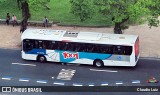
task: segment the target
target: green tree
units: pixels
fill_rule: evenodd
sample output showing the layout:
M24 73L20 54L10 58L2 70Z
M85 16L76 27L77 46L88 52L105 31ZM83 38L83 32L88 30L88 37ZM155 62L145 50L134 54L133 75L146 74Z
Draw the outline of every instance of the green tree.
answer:
M156 21L158 21L155 17L155 13L157 18L158 14L159 15L158 11L159 7L159 0L95 0L94 2L99 8L99 12L111 19L114 25L114 33L121 34L122 34L122 29L127 27L125 27L125 26L131 23L142 23L148 20L150 20L150 25L152 26L156 26ZM153 8L155 9L150 9ZM150 18L148 17L151 16ZM156 2L158 3L155 3Z
M30 17L31 17L30 10L30 9L34 10L38 10L38 8L44 6L42 7L46 7L46 5L49 1L50 3L50 0L17 0L18 7L22 10L22 18L20 32L24 32L27 28L27 22Z
M160 22L158 19L158 18L160 14L160 1L158 0L152 0L152 2L148 5L150 6L148 6L151 12L151 16L149 18L149 24L150 28L153 26L158 27Z
M7 0L0 0L0 3L5 1Z
M91 18L93 13L93 9L92 5L93 5L91 1L93 0L70 0L71 6L71 11L74 15L79 17L82 22L86 20Z

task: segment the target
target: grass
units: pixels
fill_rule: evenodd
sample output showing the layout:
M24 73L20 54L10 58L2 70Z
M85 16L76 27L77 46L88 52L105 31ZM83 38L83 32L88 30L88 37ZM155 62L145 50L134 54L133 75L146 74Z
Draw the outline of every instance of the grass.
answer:
M48 5L50 8L50 10L48 10L43 7L38 9L38 11L35 11L31 10L31 16L30 20L42 21L44 16L47 16L50 22L51 21L56 21L60 22L61 25L71 25L88 26L110 26L113 24L107 20L106 17L98 13L93 15L92 19L87 20L83 22L80 22L80 19L74 15L70 12L70 6L69 0L50 0L50 3ZM21 10L19 10L18 6L17 8L17 4L16 0L0 0L0 17L1 19L5 19L7 11L8 12L9 12L11 17L14 13L16 15L18 19L21 19Z
M10 13L10 17L11 16L14 14L18 17L16 18L21 18L21 10L18 9L17 5L16 0L0 0L0 19L5 19L6 18L6 14L9 13Z

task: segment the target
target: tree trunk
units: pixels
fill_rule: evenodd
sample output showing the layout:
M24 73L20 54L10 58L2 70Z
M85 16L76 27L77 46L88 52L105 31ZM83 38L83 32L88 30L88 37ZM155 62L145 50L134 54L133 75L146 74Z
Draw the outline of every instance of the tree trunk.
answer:
M120 22L116 22L115 24L114 31L115 34L122 34L123 33L122 30L122 24L128 20L129 20L129 17L128 17L124 19ZM113 21L113 18L112 19Z
M29 9L28 2L26 1L22 2L21 3L22 14L23 20L22 18L20 31L21 32L23 33L27 28L27 22L30 17Z
M115 23L114 32L116 34L122 34L121 23Z

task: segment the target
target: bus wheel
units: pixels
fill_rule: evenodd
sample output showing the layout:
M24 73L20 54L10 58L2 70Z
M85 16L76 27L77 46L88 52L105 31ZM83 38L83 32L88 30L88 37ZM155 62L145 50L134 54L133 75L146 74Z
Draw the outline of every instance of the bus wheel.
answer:
M43 63L43 62L47 61L46 60L45 56L41 55L40 54L37 58L38 61Z
M93 65L97 67L103 67L104 65L103 61L98 59L96 60L94 60Z

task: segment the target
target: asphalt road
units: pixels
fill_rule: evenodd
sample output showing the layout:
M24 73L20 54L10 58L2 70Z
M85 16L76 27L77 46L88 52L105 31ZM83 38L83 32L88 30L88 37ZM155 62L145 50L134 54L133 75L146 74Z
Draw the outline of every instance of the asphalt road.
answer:
M160 84L160 83L148 83L146 82L149 78L151 76L155 77L158 80L160 80L160 69L159 71L160 64L160 60L152 59L140 59L136 67L109 67L97 68L93 66L85 65L74 65L70 64L66 65L62 65L61 63L46 63L46 64L33 61L28 61L21 59L21 54L20 50L0 49L0 85L3 86L159 86Z

